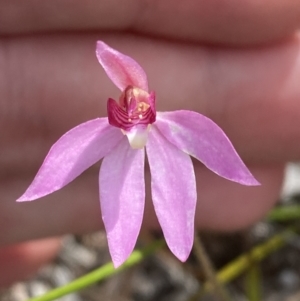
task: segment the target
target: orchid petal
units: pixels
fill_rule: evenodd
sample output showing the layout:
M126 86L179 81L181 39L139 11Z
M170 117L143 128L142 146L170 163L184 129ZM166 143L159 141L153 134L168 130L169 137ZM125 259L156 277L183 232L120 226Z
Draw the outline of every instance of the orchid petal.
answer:
M154 124L149 133L149 137L146 149L150 167L151 179L152 197L156 214L163 231L166 241L170 249L180 260L185 261L189 255L193 244L194 230L194 220L197 196L196 193L196 185L193 165L190 156L180 150L163 137Z
M110 47L102 41L98 41L96 49L96 55L100 64L101 64L105 71L108 76L118 88L123 92L127 86L131 86L139 88L148 91L148 84L147 77L142 67L134 60L130 57L125 55Z
M160 132L173 144L183 151L194 157L203 163L208 168L220 176L233 181L246 185L260 185L247 168L235 150L229 139L218 125L208 118L196 112L182 110L171 112L161 112L157 114L157 118L156 125Z
M144 158L145 154L143 149L133 150L130 146L125 136L117 147L106 156L102 163L99 180L100 190L100 201L103 221L106 229L109 248L112 259L115 267L120 266L128 257L131 253L135 245L141 226L143 215L145 196L144 169Z
M35 178L26 191L17 201L31 201L49 194L62 188L73 180L85 170L102 158L122 139L123 135L119 130L110 126L107 118L98 118L79 125L69 131L65 134L53 145L43 163Z

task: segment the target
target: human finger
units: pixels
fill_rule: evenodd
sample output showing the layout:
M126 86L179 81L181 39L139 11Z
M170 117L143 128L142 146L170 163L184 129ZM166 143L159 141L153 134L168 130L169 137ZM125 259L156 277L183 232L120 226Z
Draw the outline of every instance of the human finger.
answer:
M265 43L280 39L294 32L300 25L300 0L289 0L283 1L279 0L259 1L255 0L245 1L233 0L229 1L219 0L188 0L183 2L168 0L156 1L136 0L126 1L126 4L119 1L91 0L83 2L78 0L71 2L67 0L51 1L40 1L30 0L26 1L16 0L0 0L0 34L13 34L60 31L97 30L108 30L136 32L159 37L211 43L217 43L239 45Z
M0 288L7 287L17 281L24 280L33 275L39 268L47 263L54 258L58 251L60 247L60 240L57 238L50 238L36 241L32 241L16 245L8 246L0 248L0 264L1 268L0 273Z
M21 174L17 177L0 182L0 215L1 227L7 230L0 233L0 246L28 240L61 235L68 233L75 233L80 234L98 230L103 228L99 203L98 184L98 166L81 176L72 183L61 190L39 200L31 202L18 203L14 201L25 190L34 174ZM232 183L213 174L197 162L195 168L198 194L197 209L195 221L197 227L222 231L236 230L247 227L264 216L269 209L275 204L280 190L284 169L280 166L248 166L262 186L248 187ZM159 228L153 209L150 196L150 182L148 171L146 176L147 198L143 225L144 229L155 229Z
M115 47L135 58L146 70L151 88L155 89L157 96L157 105L159 110L191 109L208 116L223 128L244 160L255 162L283 162L299 159L300 153L300 105L299 101L300 93L300 38L296 37L288 42L272 46L249 49L215 48L164 42L127 36L102 36ZM95 40L100 36L94 35L88 37L80 36L34 37L3 40L0 49L0 101L1 105L0 118L1 129L10 129L1 132L0 161L1 173L36 170L50 147L65 131L80 123L93 118L106 115L106 100L110 97L118 98L119 92L108 79L96 60L94 54Z

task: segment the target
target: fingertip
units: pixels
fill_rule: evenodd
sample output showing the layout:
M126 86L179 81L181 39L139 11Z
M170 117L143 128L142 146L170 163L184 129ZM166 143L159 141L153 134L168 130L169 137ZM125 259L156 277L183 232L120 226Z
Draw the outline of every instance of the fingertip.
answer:
M59 250L61 245L59 238L48 238L50 239L37 240L9 246L4 247L0 249L0 288L4 288L9 286L18 281L21 281L27 279L32 276L37 272L39 268L49 262L55 257Z

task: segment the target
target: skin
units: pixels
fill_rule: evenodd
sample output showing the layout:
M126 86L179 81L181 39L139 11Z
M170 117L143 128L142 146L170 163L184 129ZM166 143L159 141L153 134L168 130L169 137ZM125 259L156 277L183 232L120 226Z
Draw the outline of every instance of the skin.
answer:
M60 247L58 238L38 240L47 237L54 237L67 233L84 233L102 228L97 186L98 166L92 168L62 190L35 202L17 204L13 201L23 193L32 180L51 145L66 131L83 121L106 115L106 101L109 97L118 98L120 93L109 80L98 63L94 54L96 40L101 39L113 47L137 60L146 71L151 88L157 93L157 110L190 109L210 117L224 129L251 171L262 184L260 187L246 187L221 179L195 161L195 168L199 196L196 220L197 228L221 231L230 231L245 228L262 218L277 201L283 177L283 167L286 162L300 159L300 37L297 31L300 25L300 0L239 1L205 0L186 0L184 5L171 0L151 1L131 0L123 7L119 1L89 0L84 2L64 0L42 1L0 0L0 222L1 226L0 243L0 286L4 286L32 274L40 266L52 258ZM147 200L144 228L158 227L150 200Z

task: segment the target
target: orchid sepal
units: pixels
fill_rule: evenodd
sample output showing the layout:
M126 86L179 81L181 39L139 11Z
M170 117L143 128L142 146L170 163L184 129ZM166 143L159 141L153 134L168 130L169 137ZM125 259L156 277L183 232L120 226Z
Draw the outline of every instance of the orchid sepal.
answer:
M194 157L205 165L209 169L218 175L232 181L249 186L257 186L261 184L254 178L237 153L229 139L222 129L210 119L196 112L184 110L169 112L159 112L157 115L157 121L155 125L165 137L170 142L183 151Z

